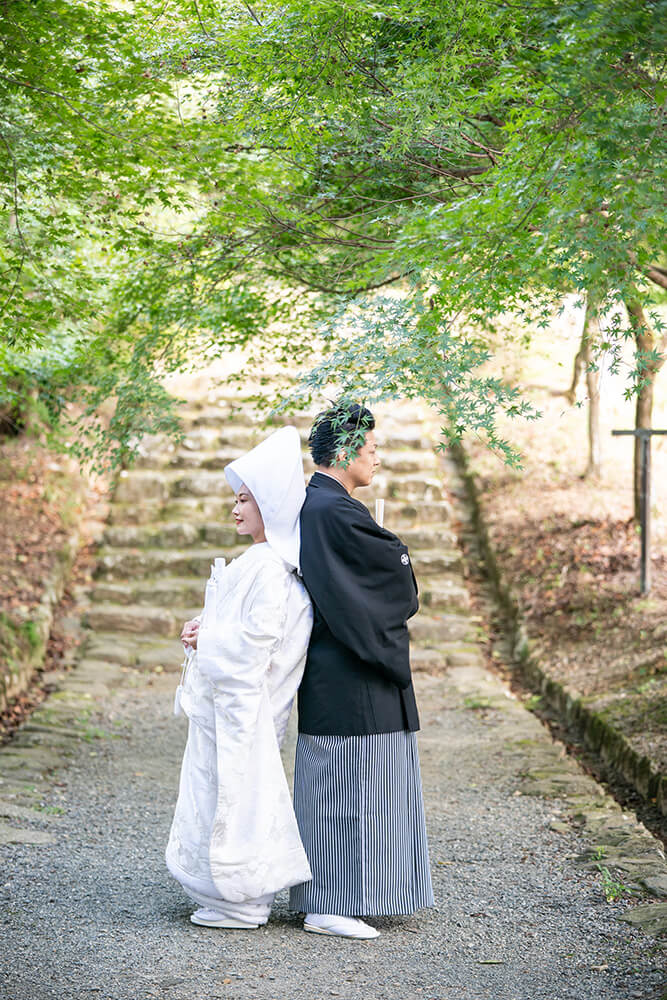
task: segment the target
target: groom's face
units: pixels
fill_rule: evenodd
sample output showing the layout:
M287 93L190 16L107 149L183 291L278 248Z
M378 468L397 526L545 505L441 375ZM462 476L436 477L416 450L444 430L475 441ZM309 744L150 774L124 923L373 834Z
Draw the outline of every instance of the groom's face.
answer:
M354 488L370 485L374 474L379 467L380 461L377 455L377 448L374 431L368 431L365 437L364 443L347 467L347 474Z

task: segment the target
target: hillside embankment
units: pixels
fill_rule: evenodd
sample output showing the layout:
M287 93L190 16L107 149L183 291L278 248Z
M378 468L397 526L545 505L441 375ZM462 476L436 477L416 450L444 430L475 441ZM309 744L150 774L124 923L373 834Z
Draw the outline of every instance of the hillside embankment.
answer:
M634 426L633 399L625 399L623 376L602 371L600 434L603 464L599 477L583 476L588 460L587 401L580 391L579 405L571 405L566 395L580 331L576 312L569 311L557 329L535 333L530 344L499 352L494 364L499 372L519 386L543 416L533 423L509 422L500 426L521 453L522 469L508 469L477 440L466 439L459 454L488 575L494 580L503 615L501 627L512 632L517 675L537 696L532 705L556 716L561 726L598 759L600 775L613 781L618 779L642 798L646 813L663 832L667 803L667 437L655 437L652 449L652 588L648 596L639 593L639 537L633 514L631 438L614 438L610 431ZM658 381L654 413L655 427L667 427L667 396Z
M32 426L28 431L0 436L0 641L0 743L50 688L50 671L73 665L75 660L78 627L71 615L71 586L88 576L92 562L91 549L105 514L106 481L82 474L76 462L49 449Z

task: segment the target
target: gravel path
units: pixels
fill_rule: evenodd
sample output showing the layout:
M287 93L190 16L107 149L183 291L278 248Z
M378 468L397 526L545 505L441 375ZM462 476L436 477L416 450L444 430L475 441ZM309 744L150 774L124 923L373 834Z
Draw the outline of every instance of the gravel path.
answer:
M175 793L185 726L170 714L175 677L126 672L96 719L112 736L79 742L65 769L56 768L46 803L65 812L48 822L54 844L2 846L2 999L23 1000L90 998L129 1000L157 997L167 1000L369 998L440 1000L625 1000L660 996L660 959L653 939L617 920L624 905L606 903L598 877L572 860L580 847L573 833L552 830L555 803L520 793L531 752L551 749L551 738L531 715L504 694L497 681L480 671L460 667L443 678L420 677L417 684L422 714L421 753L437 907L412 917L376 920L384 934L373 943L306 936L282 893L266 928L244 933L195 928L189 922L190 904L164 869L163 854Z
M210 559L229 543L222 469L231 448L247 448L257 430L244 424L245 408L209 393L205 377L189 386L188 437L180 452L158 440L149 444L142 463L124 476L115 495L93 594L81 604L93 634L77 667L0 753L0 966L0 1000L326 1000L649 1000L663 997L657 940L622 921L628 902L606 902L595 847L601 845L612 876L651 886L657 896L667 896L667 868L658 843L569 759L544 727L484 667L455 531L467 524L453 465L436 460L420 412L392 407L380 421L387 435L377 488L387 499L387 516L409 542L420 581L422 610L413 621L412 657L422 722L419 742L437 907L408 918L376 919L383 935L376 941L362 942L306 935L281 893L268 926L253 932L232 932L191 926L191 904L166 871L163 855L176 794L186 726L171 715L176 676L178 631L189 606L198 602ZM631 917L667 926L667 903L643 903ZM294 732L284 758L293 756Z

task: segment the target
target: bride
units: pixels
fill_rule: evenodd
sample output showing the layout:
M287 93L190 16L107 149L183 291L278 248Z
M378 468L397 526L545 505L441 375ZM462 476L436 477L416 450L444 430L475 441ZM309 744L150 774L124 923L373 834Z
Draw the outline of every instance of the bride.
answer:
M212 927L253 929L267 922L275 892L311 879L279 753L294 696L303 673L312 620L311 602L296 572L299 558L299 513L305 497L304 476L298 431L284 426L224 470L237 498L233 513L239 535L251 535L253 544L226 567L223 559L216 559L209 578L202 617L186 623L180 636L189 651L176 698L176 711L189 717L188 736L181 771L178 798L166 852L168 870L199 907L191 916L192 923Z

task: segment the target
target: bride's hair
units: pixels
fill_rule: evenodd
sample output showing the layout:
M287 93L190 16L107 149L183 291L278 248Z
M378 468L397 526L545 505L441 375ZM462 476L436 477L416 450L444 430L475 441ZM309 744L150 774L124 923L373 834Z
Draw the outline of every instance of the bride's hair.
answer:
M366 433L375 428L375 420L371 411L362 405L354 402L341 401L316 416L308 441L314 464L329 468L341 449L355 452L362 446Z

